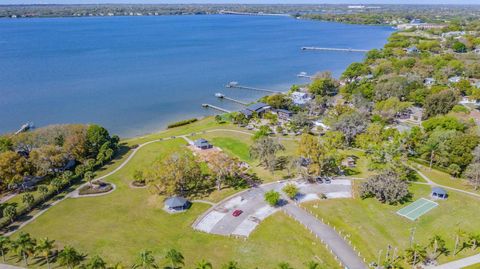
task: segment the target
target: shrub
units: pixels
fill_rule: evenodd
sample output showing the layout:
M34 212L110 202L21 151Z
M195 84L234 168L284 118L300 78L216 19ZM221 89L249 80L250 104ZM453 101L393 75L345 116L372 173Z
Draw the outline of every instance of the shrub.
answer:
M460 113L466 113L468 114L470 112L469 109L462 105L455 105L452 109L453 112Z
M173 128L186 125L190 124L199 120L197 118L193 118L191 119L183 120L178 122L172 123L167 126L167 128Z
M268 204L272 206L276 206L280 200L280 193L275 191L276 190L273 190L266 192L264 195L265 200Z
M296 185L292 183L288 183L290 184L285 185L282 190L289 198L294 199L298 193L299 190L298 189Z

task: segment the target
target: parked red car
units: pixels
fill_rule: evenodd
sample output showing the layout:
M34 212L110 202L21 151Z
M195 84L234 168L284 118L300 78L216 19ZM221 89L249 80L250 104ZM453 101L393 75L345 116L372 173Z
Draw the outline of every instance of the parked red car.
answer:
M235 217L241 216L240 215L244 212L241 210L237 210L233 211L232 215Z

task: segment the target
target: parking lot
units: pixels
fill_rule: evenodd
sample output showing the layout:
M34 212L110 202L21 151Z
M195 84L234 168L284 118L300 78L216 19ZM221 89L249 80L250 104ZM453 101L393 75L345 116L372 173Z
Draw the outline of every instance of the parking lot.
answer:
M268 205L264 200L264 193L273 189L279 192L287 182L277 182L259 186L238 194L216 205L205 214L200 217L194 225L194 229L212 234L242 236L248 237L260 222L282 208L278 207L275 208ZM294 182L299 187L299 194L297 197L298 202L303 202L320 199L323 196L329 199L334 198L351 198L351 180L333 180L330 184L311 184L306 182L302 183ZM240 210L243 212L237 216L232 215L235 210Z

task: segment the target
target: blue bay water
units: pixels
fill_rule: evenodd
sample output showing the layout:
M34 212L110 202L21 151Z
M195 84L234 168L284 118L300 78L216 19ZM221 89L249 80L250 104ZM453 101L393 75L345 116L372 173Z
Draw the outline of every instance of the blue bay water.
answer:
M191 117L210 115L215 112L201 108L201 103L209 103L233 110L240 109L240 105L215 99L214 94L218 92L246 101L253 101L264 93L245 90L223 88L228 81L237 81L245 85L286 91L291 84L308 82L295 76L302 71L312 73L330 69L337 77L351 62L363 60L363 53L338 52L300 51L301 46L312 46L369 49L382 47L393 30L388 27L351 25L294 19L283 17L262 17L218 15L203 16L111 17L0 20L0 133L15 130L23 123L31 121L38 126L57 123L97 123L124 137L128 137L161 130L170 122Z

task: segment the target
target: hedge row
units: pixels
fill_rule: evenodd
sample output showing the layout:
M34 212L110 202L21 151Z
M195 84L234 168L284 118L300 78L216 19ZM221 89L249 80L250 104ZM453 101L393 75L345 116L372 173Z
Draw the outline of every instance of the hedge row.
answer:
M194 122L198 121L198 119L197 118L193 118L191 119L183 120L178 122L172 123L167 126L167 128L171 128L187 125Z

